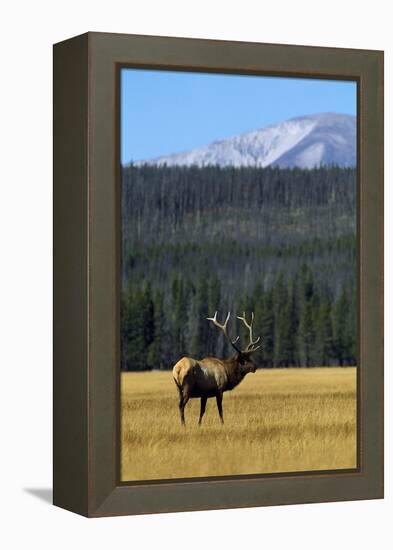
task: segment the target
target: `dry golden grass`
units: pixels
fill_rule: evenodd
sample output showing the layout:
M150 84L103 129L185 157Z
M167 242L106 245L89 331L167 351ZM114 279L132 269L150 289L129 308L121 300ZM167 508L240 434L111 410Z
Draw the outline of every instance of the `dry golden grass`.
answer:
M356 468L356 368L311 368L307 369L283 369L261 370L247 376L237 388L224 394L224 408L225 426L220 425L215 399L209 399L202 427L197 426L200 399L191 399L186 408L186 427L181 427L178 410L178 394L170 372L123 373L121 381L122 406L121 411L122 444L121 449L121 471L123 481L210 476L352 468Z

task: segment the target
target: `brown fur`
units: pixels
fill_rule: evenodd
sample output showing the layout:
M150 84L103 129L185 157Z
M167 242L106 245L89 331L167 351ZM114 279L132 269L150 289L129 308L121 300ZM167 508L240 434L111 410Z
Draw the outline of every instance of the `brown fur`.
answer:
M201 407L199 421L200 425L205 411L206 399L215 397L221 421L223 424L222 398L225 391L231 390L237 386L249 372L255 372L256 366L250 358L250 353L236 353L231 359L222 359L210 357L199 360L188 357L184 357L177 362L173 369L173 377L179 392L179 406L181 422L185 424L184 410L187 403L190 398L201 398Z

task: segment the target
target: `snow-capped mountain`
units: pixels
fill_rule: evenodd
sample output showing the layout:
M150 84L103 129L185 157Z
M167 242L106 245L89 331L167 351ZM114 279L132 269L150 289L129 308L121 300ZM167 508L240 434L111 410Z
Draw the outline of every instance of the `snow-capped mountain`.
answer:
M356 118L350 115L331 113L323 113L294 118L280 123L225 139L215 141L205 146L188 151L146 160L136 164L177 165L193 165L204 166L208 165L235 166L269 166L311 168L322 165L354 166L356 162Z

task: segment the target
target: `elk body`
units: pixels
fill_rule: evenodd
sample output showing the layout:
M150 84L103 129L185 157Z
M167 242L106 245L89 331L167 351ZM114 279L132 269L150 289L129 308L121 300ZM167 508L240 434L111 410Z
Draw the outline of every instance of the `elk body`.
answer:
M236 344L240 337L232 341L227 332L227 326L230 316L230 311L224 324L220 324L217 320L217 311L213 317L206 319L213 322L224 334L236 352L234 356L228 359L221 359L213 357L208 357L200 360L188 357L184 357L177 362L173 369L173 375L179 394L179 406L181 422L185 425L184 409L190 398L200 398L200 408L199 425L201 424L208 398L215 398L221 422L224 423L222 403L224 392L234 389L248 373L256 371L256 366L250 356L262 345L256 345L260 339L253 340L253 328L254 313L249 324L244 313L243 317L238 317L248 329L250 342L243 351Z

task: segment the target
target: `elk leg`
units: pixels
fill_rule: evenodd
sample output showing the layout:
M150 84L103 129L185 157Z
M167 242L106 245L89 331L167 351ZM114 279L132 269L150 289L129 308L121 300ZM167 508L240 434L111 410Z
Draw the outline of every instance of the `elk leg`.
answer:
M216 395L216 401L219 414L220 418L222 424L224 424L223 412L222 405L223 396L222 393L220 393Z
M206 397L202 397L201 399L200 406L200 413L199 420L198 424L201 425L203 416L205 412L206 408L207 399Z
M184 410L187 403L189 399L189 395L186 393L184 394L183 394L180 400L179 405L181 421L182 425L185 426L185 421Z
M184 415L183 398L181 393L180 392L179 403L179 409L181 422L184 426L185 422Z

